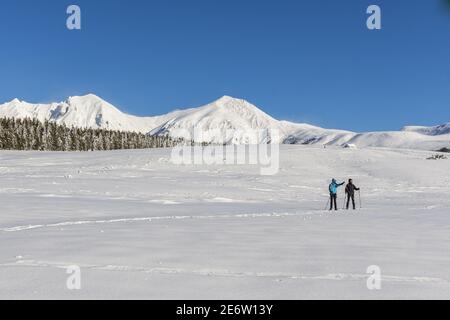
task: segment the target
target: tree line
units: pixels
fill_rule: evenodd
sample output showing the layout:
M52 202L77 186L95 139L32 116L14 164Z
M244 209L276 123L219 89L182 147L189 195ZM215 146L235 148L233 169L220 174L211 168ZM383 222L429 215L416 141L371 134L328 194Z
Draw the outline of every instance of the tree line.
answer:
M165 136L153 136L135 132L129 132L110 130L86 128L68 127L64 124L61 125L51 121L42 122L36 119L30 119L0 118L0 149L5 150L65 151L105 151L110 150L133 149L162 148L175 146L182 142L182 139L175 139Z

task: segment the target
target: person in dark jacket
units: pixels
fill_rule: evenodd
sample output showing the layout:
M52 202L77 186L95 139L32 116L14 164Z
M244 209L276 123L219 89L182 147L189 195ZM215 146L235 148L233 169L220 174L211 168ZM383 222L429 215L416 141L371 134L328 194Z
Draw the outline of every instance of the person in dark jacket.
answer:
M332 183L329 185L330 199L330 211L333 210L333 204L336 211L337 209L338 211L337 204L337 191L339 187L345 184L345 182L339 183L337 183L336 179L332 179Z
M356 209L355 198L355 191L359 191L360 189L355 186L352 179L349 179L349 181L345 189L345 192L347 196L347 202L346 206L347 210L349 209L350 201L351 200L352 200L353 208L354 211Z

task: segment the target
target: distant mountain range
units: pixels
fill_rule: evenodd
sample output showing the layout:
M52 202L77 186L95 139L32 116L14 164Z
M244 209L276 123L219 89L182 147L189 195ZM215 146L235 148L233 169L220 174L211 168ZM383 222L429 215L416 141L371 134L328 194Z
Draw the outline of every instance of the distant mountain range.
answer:
M201 107L171 112L165 115L150 117L139 117L126 114L94 94L72 97L63 102L46 104L33 104L15 99L10 102L0 105L0 117L19 118L35 118L41 121L47 120L68 126L137 132L155 135L168 135L174 137L184 137L185 132L190 131L195 127L204 133L200 142L221 142L223 138L220 132L226 130L236 131L235 139L225 142L240 143L247 143L245 130L277 129L280 133L279 142L287 144L312 144L342 146L354 145L358 147L381 147L436 150L446 147L450 148L450 123L433 127L426 127L408 126L399 131L358 133L347 131L326 129L309 125L276 120L252 104L244 100L225 96L211 103ZM257 143L265 143L267 138L262 137Z

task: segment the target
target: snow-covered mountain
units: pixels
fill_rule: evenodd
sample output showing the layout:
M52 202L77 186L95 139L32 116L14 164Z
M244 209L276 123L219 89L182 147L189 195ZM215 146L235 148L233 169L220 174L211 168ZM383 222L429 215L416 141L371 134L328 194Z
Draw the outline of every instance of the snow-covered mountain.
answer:
M16 99L6 104L0 105L0 117L25 118L35 118L41 121L47 120L70 126L86 128L99 128L103 129L127 131L147 132L161 123L165 121L165 117L137 117L123 113L112 105L93 94L89 94L84 96L71 97L64 102L47 104L32 104Z
M201 136L195 136L196 142L234 143L239 144L255 142L256 143L265 143L272 139L269 132L265 134L267 129L276 129L280 133L278 138L272 137L279 142L283 142L284 138L296 129L298 125L288 123L284 123L273 118L245 100L225 96L215 101L202 107L185 110L172 115L169 120L151 131L151 134L177 136L186 137L201 133ZM249 135L250 130L257 134L261 136Z
M139 117L126 114L107 102L92 94L84 96L72 97L60 103L40 104L32 104L16 99L0 106L0 117L27 118L36 118L41 121L49 120L69 126L140 132L158 135L168 135L174 137L190 138L193 131L202 132L202 137L196 137L197 142L249 143L248 130L260 130L275 129L279 134L278 138L263 135L249 142L266 143L269 139L288 144L305 144L338 145L353 144L359 147L389 147L434 150L450 146L450 124L432 127L405 127L402 131L361 133L339 130L331 130L309 125L276 120L247 101L226 96L202 107L176 111L161 116L149 117ZM225 132L233 132L232 136L226 136L225 141L223 137Z
M450 123L442 125L429 127L417 126L411 126L405 127L404 126L403 131L410 132L417 132L422 134L434 136L441 135L449 134L450 132Z

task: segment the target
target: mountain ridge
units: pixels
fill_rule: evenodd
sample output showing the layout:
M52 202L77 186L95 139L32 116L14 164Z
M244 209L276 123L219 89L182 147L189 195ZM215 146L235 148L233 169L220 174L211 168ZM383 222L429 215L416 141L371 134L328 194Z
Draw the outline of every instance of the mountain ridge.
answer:
M389 147L434 150L450 146L450 123L431 127L407 126L400 131L373 132L359 133L344 130L326 129L302 123L296 123L277 120L246 100L232 97L226 95L206 105L195 108L177 110L160 116L141 117L128 114L123 112L111 104L94 94L89 94L82 96L72 96L61 102L45 104L34 104L23 101L16 98L9 102L0 105L0 117L21 118L35 118L41 121L52 121L70 126L125 131L132 131L155 135L168 135L174 137L192 138L185 136L194 129L203 133L197 142L228 143L235 143L239 144L248 143L246 131L251 130L266 130L273 129L279 132L280 136L276 142L291 144L313 144L343 146L349 144L353 144L359 147ZM234 132L233 137L223 137L224 130ZM266 143L265 137L251 143Z

